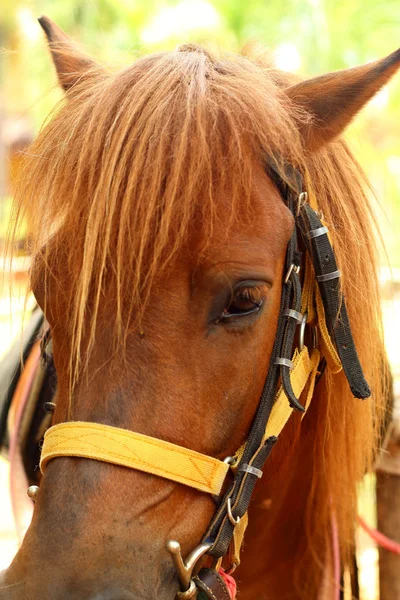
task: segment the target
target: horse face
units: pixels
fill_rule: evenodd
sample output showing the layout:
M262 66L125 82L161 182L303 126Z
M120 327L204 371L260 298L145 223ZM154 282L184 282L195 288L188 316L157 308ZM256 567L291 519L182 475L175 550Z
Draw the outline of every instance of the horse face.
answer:
M67 91L66 108L48 126L28 159L26 204L30 202L40 217L36 219L37 248L44 232L40 219L49 221L46 253L38 252L33 268L34 292L50 323L58 384L55 424L70 419L108 424L163 439L221 459L233 454L245 439L263 387L276 329L284 269L285 251L294 220L263 170L262 158L278 154L318 181L325 212L333 202L332 220L343 212L340 197L343 186L339 176L332 194L328 193L336 149L323 147L341 132L361 106L386 82L399 66L399 53L361 68L291 85L291 79L244 59L218 62L199 49L151 57L113 77L75 50L61 31L47 19L42 19L62 87ZM216 507L210 496L167 480L117 466L79 458L65 457L49 462L40 487L32 522L19 553L4 577L4 598L145 599L172 600L179 586L164 544L169 538L180 540L184 556L198 544ZM124 303L107 283L114 277L119 283L141 252L128 253L129 248L147 249L135 240L164 234L163 252L174 242L160 221L171 209L168 198L175 198L176 230L180 219L191 231L152 284L139 322L129 312L129 296L138 293L135 285L124 287ZM351 496L348 489L363 472L365 447L362 436L357 441L359 467L352 466L337 497ZM204 242L202 209L216 178L219 182L218 202L207 207L217 214ZM299 592L285 566L293 563L284 538L281 547L289 597ZM312 499L325 513L331 488L314 487ZM243 193L250 191L242 212L237 187L230 195L229 182L241 178ZM349 446L361 423L354 418L355 425L332 455ZM120 234L133 211L142 226ZM329 419L329 430L343 436L343 421ZM146 140L142 130L155 113L158 136L148 129ZM95 289L91 289L91 260L100 273ZM82 363L78 377L71 375L71 356ZM186 185L186 203L180 212L179 184ZM304 549L298 542L305 530L298 528L292 548ZM277 582L271 598L281 597L282 580ZM282 510L286 532L295 530L286 520L290 511ZM319 452L328 461L323 434ZM110 250L125 247L125 262L120 263L121 253ZM121 344L115 322L125 331ZM345 505L342 518L343 524L351 512ZM186 150L182 152L182 131L186 136ZM346 270L344 244L339 249ZM304 560L315 558L314 546ZM322 149L321 160L310 155ZM266 588L260 574L260 595ZM91 232L97 231L96 244L92 244ZM381 360L375 350L370 362ZM368 290L368 277L359 288ZM72 302L75 294L86 302ZM86 326L86 315L96 327ZM330 473L324 462L319 471ZM259 573L269 572L261 562ZM176 174L169 186L168 173ZM80 264L87 265L80 278ZM81 154L79 143L89 151Z
M291 214L261 167L255 166L252 193L254 220L224 228L221 219L205 251L199 252L203 245L196 235L157 283L152 292L140 329L132 331L128 338L124 357L112 356L113 337L107 327L106 313L100 319L94 348L87 369L74 387L73 420L105 423L169 441L221 459L233 454L244 440L255 411L265 378L274 338L280 300L285 250L293 225ZM33 521L25 543L26 552L35 563L34 572L40 572L40 591L47 585L49 592L58 589L75 597L101 597L117 589L122 591L106 597L172 599L177 588L171 561L165 549L165 542L171 538L179 540L186 555L199 543L215 510L215 504L210 496L167 480L129 469L80 458L63 458L49 462L40 490ZM67 284L66 276L58 266L49 264L47 268L53 277L37 275L36 280L47 280L46 306L43 302L44 288L38 287L36 294L48 317L53 337L53 349L58 378L56 422L67 420L68 367L67 332L63 325L65 310L60 292ZM35 269L45 269L39 258ZM53 558L56 554L58 567L54 569ZM31 580L33 598L35 581Z

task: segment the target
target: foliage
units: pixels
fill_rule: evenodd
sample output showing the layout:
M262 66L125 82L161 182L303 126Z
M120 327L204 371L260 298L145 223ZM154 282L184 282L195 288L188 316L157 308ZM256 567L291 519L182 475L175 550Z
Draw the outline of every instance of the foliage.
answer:
M179 43L191 41L205 43L212 48L222 48L237 52L247 43L283 53L290 70L290 61L305 76L356 65L388 54L397 48L400 19L400 3L396 0L386 0L384 4L371 0L353 0L347 3L331 0L186 0L112 0L3 0L0 18L0 46L5 49L0 55L0 88L7 113L28 114L36 131L60 97L42 33L34 17L47 14L75 39L81 42L89 53L113 65L125 64L144 52L171 49ZM351 128L350 137L354 148L383 204L386 217L379 211L392 265L400 267L400 243L393 231L400 231L400 121L398 112L400 104L400 83L398 78L367 109Z

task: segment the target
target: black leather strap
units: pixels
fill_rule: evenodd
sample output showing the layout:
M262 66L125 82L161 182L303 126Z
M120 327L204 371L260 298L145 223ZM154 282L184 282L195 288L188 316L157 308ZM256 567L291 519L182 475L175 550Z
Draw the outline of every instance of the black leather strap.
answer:
M297 323L284 314L287 309L301 310L301 288L298 275L295 267L299 267L301 262L297 240L297 232L296 227L288 244L286 256L286 272L290 274L282 287L281 303L276 335L268 372L258 409L249 434L243 455L237 469L233 483L226 492L216 513L202 541L213 544L208 554L216 558L224 556L228 550L234 530L234 526L227 513L227 502L230 498L233 519L242 518L247 511L258 475L241 469L242 465L250 465L262 471L264 463L277 439L273 436L263 441L266 428L275 398L280 374L291 403L301 410L290 384L289 368L275 363L277 358L289 358L282 354L283 350L291 352ZM267 168L269 174L278 186L284 200L296 220L298 196L302 191L302 177L298 171L289 166L284 179L276 165L270 162Z
M342 294L340 283L340 274L336 261L334 252L326 231L322 232L323 225L316 212L308 205L303 205L301 212L301 229L304 242L308 248L311 255L314 268L324 306L327 325L330 334L333 339L352 393L357 398L364 399L370 396L371 392L362 370L355 346L347 311L345 300ZM319 230L319 235L313 236L308 233Z
M291 362L296 329L299 323L293 318L287 317L287 321L285 331L281 352L281 357ZM291 366L285 365L281 365L280 369L283 388L291 406L300 411L304 411L303 407L299 402L293 390L290 377ZM299 313L301 306L302 293L299 275L294 271L291 276L291 293L292 297L291 304L291 309Z
M288 365L293 349L294 334L297 324L296 320L288 317L288 309L300 312L301 300L301 288L298 274L290 265L299 266L301 260L297 243L297 230L300 230L305 245L311 256L325 309L327 324L331 335L335 343L354 397L365 398L370 395L369 387L364 377L355 348L345 304L340 288L336 260L325 229L315 212L306 203L302 207L298 206L302 187L302 179L300 173L289 165L284 177L270 160L266 170L277 185L285 202L295 218L296 228L288 245L286 259L286 267L291 276L283 283L280 310L276 335L267 376L257 412L250 431L243 455L236 471L234 481L225 493L202 541L212 544L209 554L215 558L220 558L226 554L234 531L234 521L238 518L242 518L247 510L258 476L240 467L246 464L262 470L264 463L277 439L273 436L263 441L265 430L272 410L280 375L285 392L292 406L302 409L294 395L290 380L290 369ZM227 510L227 503L230 499L231 512L230 519Z
M262 441L273 404L278 383L280 370L278 365L274 364L274 359L279 357L286 324L286 317L282 317L283 309L287 307L288 289L284 286L281 302L281 308L271 362L259 405L239 467L243 464L249 464L261 470L265 461L277 438L268 439L263 445ZM234 480L222 499L220 506L213 518L203 540L205 542L214 544L208 554L217 559L226 554L235 528L227 516L227 500L230 498L234 518L241 517L245 514L256 482L258 478L250 473L243 471L238 468Z
M283 284L282 290L280 310L276 335L268 372L258 409L249 434L243 455L236 471L234 480L222 499L220 506L210 524L203 541L212 544L209 554L215 558L220 558L227 553L234 530L234 525L227 515L227 502L230 498L233 519L242 518L247 511L258 476L240 468L244 465L249 465L261 470L277 439L274 435L263 442L266 427L276 395L281 370L288 367L281 367L275 362L281 355L285 337L292 338L293 333L292 329L296 324L292 319L288 319L284 313L286 309L293 308L298 310L301 304L301 290L298 281L298 274L292 269L291 274L287 282ZM294 231L287 250L286 267L289 271L291 265L298 266L300 259L297 246L297 232ZM294 205L298 195L297 191L286 199L289 206L294 213ZM298 297L292 307L292 301L294 296Z
M231 600L230 594L222 577L213 569L203 568L194 579L194 580L199 591L197 596L198 600Z

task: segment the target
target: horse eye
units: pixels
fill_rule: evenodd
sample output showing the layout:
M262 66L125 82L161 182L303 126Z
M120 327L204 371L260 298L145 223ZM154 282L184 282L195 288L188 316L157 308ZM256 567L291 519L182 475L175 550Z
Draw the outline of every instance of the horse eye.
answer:
M267 290L266 286L261 286L251 285L247 284L243 284L238 288L234 289L232 295L229 305L224 310L220 318L221 321L254 314L260 310L265 300Z

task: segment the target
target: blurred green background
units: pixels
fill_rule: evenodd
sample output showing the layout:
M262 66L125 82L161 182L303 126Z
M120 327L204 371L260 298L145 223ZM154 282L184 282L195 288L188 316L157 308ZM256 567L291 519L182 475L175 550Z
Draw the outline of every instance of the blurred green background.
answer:
M0 136L0 196L10 196L10 154L13 163L18 163L18 152L26 138L33 136L60 96L56 83L54 71L45 46L44 37L36 19L41 14L47 15L84 46L90 54L114 65L126 64L142 53L172 48L178 43L193 41L237 53L247 43L271 51L279 67L307 76L361 64L388 54L398 47L400 36L400 3L396 0L389 0L379 3L375 0L352 0L348 2L333 0L51 0L1 0L0 17ZM383 231L392 267L400 268L400 207L400 78L396 79L374 99L353 124L348 133L354 151L367 173L381 205L377 212ZM7 206L3 203L2 232ZM382 264L388 263L382 254Z

